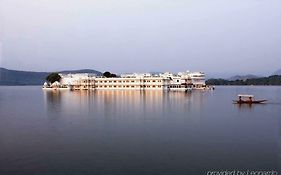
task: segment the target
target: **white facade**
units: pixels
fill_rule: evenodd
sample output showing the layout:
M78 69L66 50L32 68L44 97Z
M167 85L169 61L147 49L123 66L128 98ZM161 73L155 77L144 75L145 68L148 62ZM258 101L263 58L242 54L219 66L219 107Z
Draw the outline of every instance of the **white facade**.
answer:
M205 85L205 73L203 72L192 72L194 73L189 73L189 75L192 81L192 83L194 86L195 87L199 88L203 86L201 85Z
M108 89L115 90L122 90L126 89L137 90L164 90L181 91L185 91L196 88L202 88L206 87L205 82L205 74L202 72L196 72L192 73L188 72L180 72L176 75L168 72L161 74L153 75L149 73L143 73L123 74L119 77L105 78L107 77L99 77L93 74L71 74L63 75L65 74L60 74L62 78L60 82L62 88L67 88L75 90L78 89L85 89L108 90Z

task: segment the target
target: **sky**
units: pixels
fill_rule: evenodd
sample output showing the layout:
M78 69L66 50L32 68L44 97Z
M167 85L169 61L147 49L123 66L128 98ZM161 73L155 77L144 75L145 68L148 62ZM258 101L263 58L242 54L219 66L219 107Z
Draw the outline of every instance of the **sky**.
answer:
M103 71L109 71L117 73L130 72L168 71L172 72L185 71L203 71L212 75L224 76L238 74L250 74L267 75L281 68L281 0L275 0L0 0L0 66L11 69L39 71L52 71L87 68Z

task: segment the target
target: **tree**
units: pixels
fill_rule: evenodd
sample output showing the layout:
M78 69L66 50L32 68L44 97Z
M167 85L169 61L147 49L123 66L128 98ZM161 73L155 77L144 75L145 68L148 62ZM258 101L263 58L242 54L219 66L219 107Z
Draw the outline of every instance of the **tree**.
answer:
M104 76L108 78L113 77L118 77L116 76L118 75L114 74L111 73L107 71L103 73L103 77Z
M111 77L111 73L107 71L103 73L103 76L107 77L107 78Z
M206 84L209 85L281 85L281 75L273 75L273 76L257 78L255 78L244 80L237 80L233 81L222 79L210 79L206 81Z
M57 73L53 73L49 74L46 78L46 79L48 82L53 83L57 81L59 82L61 80L61 76Z

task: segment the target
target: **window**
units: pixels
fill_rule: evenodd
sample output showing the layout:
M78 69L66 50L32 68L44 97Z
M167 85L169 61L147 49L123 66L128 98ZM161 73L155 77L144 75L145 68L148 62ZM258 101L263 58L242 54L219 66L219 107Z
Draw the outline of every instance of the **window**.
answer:
M179 80L176 81L179 82Z
M155 80L152 81L155 82Z
M132 80L131 82L133 83L136 82Z
M131 88L134 88L134 86L131 86Z

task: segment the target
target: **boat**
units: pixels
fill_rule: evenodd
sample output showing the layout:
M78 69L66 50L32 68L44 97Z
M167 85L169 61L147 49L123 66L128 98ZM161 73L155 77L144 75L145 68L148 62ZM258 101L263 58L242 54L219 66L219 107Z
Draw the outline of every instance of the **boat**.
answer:
M239 104L258 104L266 102L268 100L254 100L254 96L252 95L238 95L238 100L233 100L234 103Z

